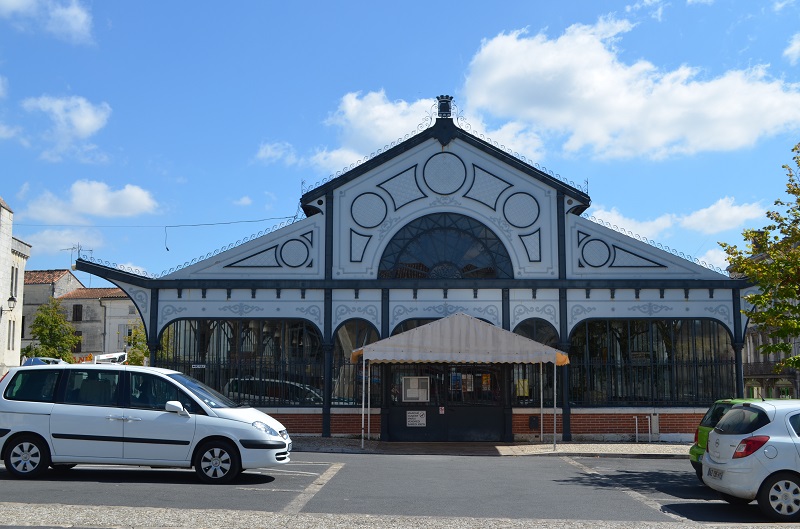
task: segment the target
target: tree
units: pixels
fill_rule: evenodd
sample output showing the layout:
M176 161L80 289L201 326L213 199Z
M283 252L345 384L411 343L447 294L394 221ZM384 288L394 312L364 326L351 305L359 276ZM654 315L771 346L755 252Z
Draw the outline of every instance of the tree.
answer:
M47 303L40 306L37 311L31 326L31 334L37 342L23 348L23 353L29 357L33 356L59 358L68 362L73 362L73 349L81 342L81 337L75 334L75 328L68 320L59 300L51 297Z
M146 334L141 319L132 326L131 336L126 337L127 353L127 360L129 364L136 365L144 365L145 358L149 358L149 351Z
M745 229L741 235L747 243L745 252L734 245L719 243L728 255L729 269L732 274L742 276L760 288L758 292L748 295L744 298L751 306L742 311L749 318L751 323L766 332L773 341L760 347L762 354L783 353L791 355L793 340L800 336L800 185L795 172L790 165L782 165L787 173L788 181L786 185L787 199L779 199L774 202L776 209L768 211L766 215L771 223L760 229ZM789 367L800 368L800 356L792 356L780 361L778 368ZM792 149L794 163L800 171L800 142Z

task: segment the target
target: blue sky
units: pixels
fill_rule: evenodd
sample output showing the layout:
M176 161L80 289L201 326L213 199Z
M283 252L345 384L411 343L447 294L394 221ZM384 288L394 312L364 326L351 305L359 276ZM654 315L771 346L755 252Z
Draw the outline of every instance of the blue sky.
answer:
M34 246L27 270L69 268L80 247L85 255L155 275L270 228L297 214L301 191L413 132L429 113L436 95L450 94L470 129L587 189L593 201L589 214L636 235L718 267L726 266L717 241L740 243L742 229L762 226L775 199L786 197L784 164L791 163L791 148L800 141L800 0L496 2L281 2L0 0L0 195L14 212L14 236ZM77 273L86 286L105 286L102 280Z

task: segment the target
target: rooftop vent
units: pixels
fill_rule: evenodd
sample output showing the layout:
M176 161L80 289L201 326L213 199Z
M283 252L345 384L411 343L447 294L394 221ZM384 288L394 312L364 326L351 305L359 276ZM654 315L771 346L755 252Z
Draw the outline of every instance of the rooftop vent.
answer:
M438 118L451 118L451 103L454 97L447 95L441 95L437 97L438 105Z

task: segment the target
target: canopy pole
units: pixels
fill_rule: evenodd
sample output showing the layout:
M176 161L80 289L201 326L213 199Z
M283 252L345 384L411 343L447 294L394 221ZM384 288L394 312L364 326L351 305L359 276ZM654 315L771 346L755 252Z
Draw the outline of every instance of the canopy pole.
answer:
M540 389L540 442L544 443L544 435L543 402L543 363L539 361L539 371L540 379L539 383Z
M372 367L370 362L368 369L369 373L367 393L367 437L371 439L371 379L372 379L371 375L371 371Z
M557 363L558 362L554 361L554 378L553 401L553 450L556 451L556 430L557 426L556 413L557 387Z
M362 392L361 415L361 448L364 449L364 425L365 403L365 384L363 378L365 372L366 366L365 360L365 356L362 352Z

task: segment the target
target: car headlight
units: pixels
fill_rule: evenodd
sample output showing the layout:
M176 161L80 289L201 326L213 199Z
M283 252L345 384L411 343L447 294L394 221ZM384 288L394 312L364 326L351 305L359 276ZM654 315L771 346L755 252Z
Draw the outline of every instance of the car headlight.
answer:
M252 422L252 426L262 431L271 436L280 437L277 431L269 426L263 422L259 421Z

